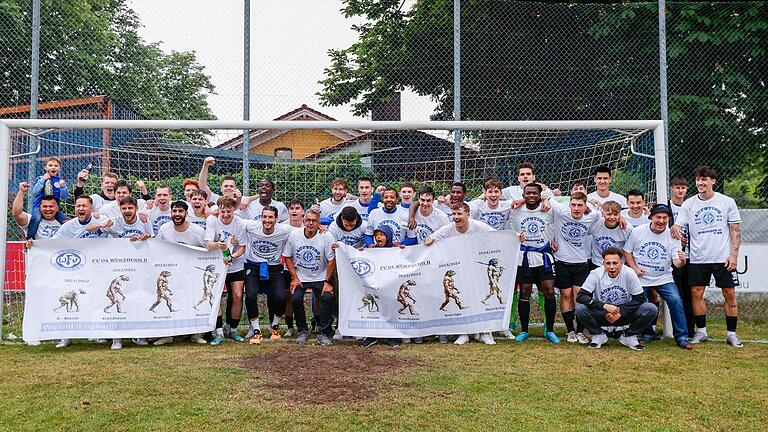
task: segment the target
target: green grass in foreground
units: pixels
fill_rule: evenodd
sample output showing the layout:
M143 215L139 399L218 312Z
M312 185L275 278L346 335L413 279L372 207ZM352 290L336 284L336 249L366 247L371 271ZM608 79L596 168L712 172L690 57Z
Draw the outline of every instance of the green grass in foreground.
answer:
M181 343L163 347L135 347L128 342L122 351L109 351L109 346L80 343L58 351L50 343L38 347L0 346L0 430L253 430L274 431L379 430L659 430L766 430L768 411L768 344L751 344L740 350L729 348L722 342L710 342L685 353L668 340L651 344L645 352L633 352L612 341L598 352L564 342L556 346L537 338L520 344L503 340L491 348L475 342L463 347L436 344L410 345L394 350L379 345L372 350L380 355L419 358L429 365L384 376L380 381L381 393L373 401L324 405L297 405L289 402L290 394L266 386L276 379L241 368L242 359L273 351L278 345L293 350L311 350L321 359L329 350L315 346L298 347L291 341L250 346L229 341L218 348ZM766 339L768 325L740 323L740 335L746 339ZM307 381L306 386L323 386L323 377L335 374L332 368L317 371L316 379ZM722 323L711 323L710 336L724 337ZM355 344L343 343L345 352L361 352ZM297 368L313 368L310 363L292 365Z

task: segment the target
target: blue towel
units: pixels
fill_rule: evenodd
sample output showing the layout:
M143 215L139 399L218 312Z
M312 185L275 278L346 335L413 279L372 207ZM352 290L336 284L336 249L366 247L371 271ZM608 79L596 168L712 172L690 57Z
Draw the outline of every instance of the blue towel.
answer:
M520 247L520 251L523 251L523 258L522 267L529 267L528 252L532 251L542 253L543 258L544 262L544 266L545 270L550 271L552 268L552 262L550 257L552 252L550 242L547 242L543 247L537 248L529 246L521 245Z

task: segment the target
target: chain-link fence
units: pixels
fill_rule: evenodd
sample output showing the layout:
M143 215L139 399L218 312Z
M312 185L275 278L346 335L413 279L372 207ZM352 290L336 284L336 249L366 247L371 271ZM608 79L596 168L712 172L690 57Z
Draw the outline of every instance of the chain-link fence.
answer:
M251 119L318 120L365 118L376 120L454 119L454 94L458 90L463 120L656 119L660 117L658 7L656 2L572 3L481 0L461 1L460 89L455 85L453 0L356 2L336 0L290 0L278 2L251 2L250 88L243 89L243 3L233 2L212 6L210 2L189 0L143 1L111 0L41 1L39 68L33 68L33 0L7 0L0 6L0 62L0 118L29 118L33 91L37 96L39 117L117 119L241 119L244 93L250 97ZM713 164L721 174L716 187L735 197L741 207L766 207L768 99L767 79L768 2L714 2L667 2L665 41L667 45L670 174L689 178L698 164ZM443 187L453 179L453 134L408 137L359 131L324 131L274 140L268 131L250 131L250 180L269 174L294 196L307 200L325 197L328 179L340 174L352 179L363 171L391 184L414 179ZM195 175L203 156L213 154L221 161L216 174L241 172L242 137L234 131L204 131L183 135L146 135L125 131L39 131L41 139L21 138L13 152L23 154L42 142L42 153L13 161L10 197L15 194L18 182L40 173L43 155L62 155L66 172L72 174L90 162L94 164L94 183L103 172L118 171L122 177L165 182ZM590 170L603 162L618 170L616 188L620 193L636 186L649 191L653 164L630 155L623 143L586 160L586 153L568 150L585 137L578 134L535 136L463 133L461 174L474 194L485 175L495 175L508 184L515 183L515 165L528 158L539 164L539 180L566 190L575 179L586 179L591 190ZM8 280L23 278L20 268L9 266ZM765 319L768 308L760 306L752 316ZM761 227L744 224L744 238ZM36 70L40 87L35 93L30 84ZM328 165L327 157L343 158ZM8 238L19 237L14 226ZM85 187L98 190L98 182Z

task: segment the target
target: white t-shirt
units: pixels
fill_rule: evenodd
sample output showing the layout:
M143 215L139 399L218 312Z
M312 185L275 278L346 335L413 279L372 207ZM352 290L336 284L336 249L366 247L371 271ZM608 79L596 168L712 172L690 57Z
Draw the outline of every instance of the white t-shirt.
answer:
M594 223L590 229L590 234L592 238L591 259L593 264L599 266L603 264L602 252L609 248L616 248L621 250L629 237L633 229L629 224L622 230L619 225L614 228L609 228L605 226L604 219L601 218L598 222Z
M103 215L111 219L123 217L121 211L118 201L107 201L100 209L98 212ZM146 205L146 201L143 199L137 199L137 212L147 212Z
M634 229L623 249L625 251L631 253L638 267L644 270L644 274L640 277L640 281L643 286L657 286L673 282L672 270L673 260L677 259L681 246L680 241L673 239L669 229L659 234L653 232L649 223Z
M450 223L441 227L430 236L434 240L440 240L461 235L471 234L481 232L495 231L493 228L480 221L469 219L468 222L468 228L466 232L462 233L457 230L455 223Z
M451 223L449 217L443 212L433 206L432 212L427 216L422 215L420 209L416 211L415 219L416 221L416 229L408 231L408 236L417 238L417 243L422 244L424 240L435 232L440 228Z
M64 223L53 236L52 238L59 239L99 238L103 238L107 237L107 233L103 229L99 229L93 232L88 232L87 228L92 225L105 223L108 218L101 216L98 218L93 217L85 224L81 224L78 218L71 219Z
M351 231L346 231L339 226L337 221L339 220L340 216L339 216L328 226L328 231L332 236L336 242L340 242L358 249L363 246L365 242L365 238L364 235L368 225L366 221L362 221L361 225Z
M241 218L233 217L231 222L227 225L223 224L218 217L211 215L207 218L204 238L205 242L224 241L232 254L235 250L232 244L232 239L235 238L239 246L248 246L248 238L246 226L247 222ZM243 270L246 254L243 255L233 260L228 268L227 273L234 273Z
M183 244L200 247L205 247L205 243L204 238L205 230L199 226L189 223L187 229L182 232L177 231L173 222L161 225L156 236L157 239Z
M670 201L669 205L673 215L673 221L676 225L678 218L678 216L682 208L682 207L675 204ZM688 225L686 224L681 226L682 232L683 237L687 240L689 237L688 231L689 233ZM689 247L685 246L682 246L686 259L690 258L689 257Z
M199 217L194 214L194 211L190 205L186 219L188 221L204 229L206 229L206 225L207 219L206 217Z
M159 208L156 204L153 208L148 211L149 221L153 227L153 231L156 236L159 232L159 228L164 224L171 222L171 211L170 207L164 211Z
M513 231L525 233L525 240L521 245L537 248L541 248L551 240L554 221L553 211L541 212L541 205L531 210L524 205L511 211L509 226ZM535 267L544 266L543 253L528 251L528 261L529 267ZM524 252L520 251L519 266L523 263Z
M347 206L351 206L354 200L349 200L343 199L341 203L334 203L331 197L320 202L320 206L321 218L324 219L329 218L335 220L338 212L340 212L343 208ZM331 221L331 226L333 223Z
M497 230L505 229L510 216L512 201L504 200L500 200L495 209L490 208L486 200L474 200L469 203L470 209L470 218L481 221Z
M630 302L633 296L644 292L639 280L633 270L626 266L622 266L621 270L615 278L611 278L603 266L592 271L581 288L581 290L592 293L593 299L601 302L619 306Z
M644 212L638 217L633 217L629 215L629 209L623 209L619 214L626 220L628 224L632 225L632 227L637 227L641 225L648 224L650 221L648 215Z
M211 204L217 205L216 204L219 198L221 198L221 195L214 193L216 192L211 191L211 192L208 196L208 202Z
M369 215L367 228L365 232L366 235L373 235L374 230L383 225L387 225L392 229L393 235L392 241L400 243L407 237L408 231L407 225L408 223L409 210L396 206L392 213L386 212L384 208L374 209Z
M731 244L728 224L741 222L740 214L735 202L732 198L716 192L710 200L703 200L697 195L687 199L683 204L675 224L682 226L688 224L689 231L690 262L698 264L703 263L725 263L731 252Z
M502 198L506 200L516 200L523 199L523 195L524 189L519 185L513 185L505 188L501 190L502 194ZM547 188L541 192L542 199L547 199L553 195L551 190Z
M596 200L600 206L608 201L614 201L620 204L621 208L624 209L628 208L628 204L626 198L619 194L609 191L608 197L602 198L596 191L587 195L588 200L591 204L591 201Z
M48 220L41 218L35 238L36 239L48 239L53 238L57 231L60 229L61 225L56 219ZM20 226L23 232L25 239L27 234L27 229L32 216L28 213L24 212L22 213L26 216L27 222L24 226Z
M332 247L334 240L333 236L326 232L322 233L318 232L311 238L307 239L303 230L295 230L288 236L288 240L282 255L293 258L293 263L299 280L303 282L317 282L325 280L329 261L336 259Z
M453 210L452 210L451 206L445 203L436 202L433 206L436 209L441 211L445 214L450 218L452 218L453 214Z
M137 214L135 222L129 225L122 216L116 218L112 218L113 226L103 229L110 237L117 238L129 238L133 236L140 237L146 233L148 233L151 237L154 233L151 224L149 222L142 222Z
M246 253L246 262L254 264L265 262L269 265L277 265L281 264L281 255L285 247L289 234L296 229L283 224L275 224L275 228L271 234L264 234L261 222L251 221L247 221L246 226L248 237L248 243Z
M92 194L90 196L93 202L93 211L96 212L100 211L101 208L106 204L114 202L114 200L105 200L101 195L97 194Z
M257 221L261 219L264 206L260 202L257 198L256 200L250 202L247 207L248 215L249 213L253 221ZM278 213L277 217L277 221L280 222L287 220L289 216L287 207L281 201L271 200L268 205L273 206L277 209Z
M368 207L370 203L366 204L362 203L360 199L345 203L346 205L350 205L356 209L358 213L363 219L363 220L367 222L369 214ZM381 208L383 203L379 202L377 208Z
M573 218L569 206L559 202L555 199L549 199L549 203L554 213L554 224L553 237L556 239L557 249L554 254L557 260L568 263L586 263L590 256L586 238L589 234L590 229L593 224L599 221L600 217L599 213L594 211L584 215L578 220Z

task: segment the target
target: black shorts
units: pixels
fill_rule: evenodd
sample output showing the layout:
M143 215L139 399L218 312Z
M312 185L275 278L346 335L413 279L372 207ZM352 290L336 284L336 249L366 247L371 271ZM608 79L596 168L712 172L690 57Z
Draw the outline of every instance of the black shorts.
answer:
M229 285L233 282L237 282L244 281L245 279L245 269L235 272L226 274L225 282L228 286Z
M555 278L552 269L546 270L544 266L528 267L518 266L517 275L517 284L535 284L543 281L552 280Z
M714 276L715 282L715 286L721 288L736 288L739 284L738 275L734 272L727 271L725 267L725 263L708 263L698 264L690 263L688 267L688 284L691 286L708 286L712 277Z
M581 263L568 263L560 261L556 261L555 266L555 287L559 289L568 289L573 287L571 286L582 286L590 272L589 267L587 262Z
M588 267L590 271L597 269L597 268L601 266L594 264L592 260L588 260Z

